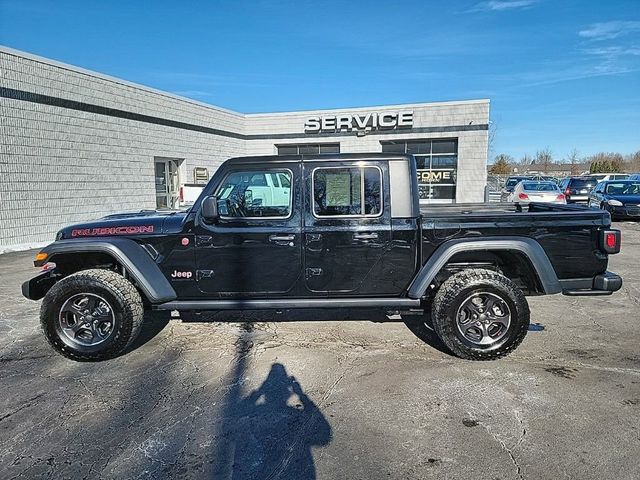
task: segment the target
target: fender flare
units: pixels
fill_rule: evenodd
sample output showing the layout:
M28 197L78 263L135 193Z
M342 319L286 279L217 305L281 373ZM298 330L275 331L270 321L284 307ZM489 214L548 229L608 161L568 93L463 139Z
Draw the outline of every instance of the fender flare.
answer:
M45 247L41 252L49 254L45 262L55 262L55 257L60 254L87 253L104 253L112 257L122 265L133 279L151 303L163 303L177 299L176 292L147 251L140 245L131 239L121 238L112 238L110 239L91 240L85 239L73 239L57 241Z
M536 240L526 237L494 237L490 239L484 238L467 238L446 241L437 248L422 267L409 288L408 293L408 298L421 298L435 277L453 256L461 252L478 251L516 251L522 253L530 262L543 288L545 294L555 294L563 291L554 269L546 253L542 247Z

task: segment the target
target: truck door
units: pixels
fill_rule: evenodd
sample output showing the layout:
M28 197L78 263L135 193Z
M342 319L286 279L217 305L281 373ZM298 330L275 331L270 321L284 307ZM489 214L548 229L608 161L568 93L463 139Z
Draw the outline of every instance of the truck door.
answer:
M281 294L286 295L297 283L302 271L301 198L301 168L299 163L269 163L269 165L239 165L228 171L214 193L218 197L219 221L212 225L202 224L196 226L196 279L200 290L208 294L216 294L227 298Z
M384 179L388 177L388 165L384 162L367 161L347 162L304 162L305 188L304 259L305 284L310 294L325 295L329 293L378 293L375 278L381 270L381 262L391 240L391 228L388 186Z

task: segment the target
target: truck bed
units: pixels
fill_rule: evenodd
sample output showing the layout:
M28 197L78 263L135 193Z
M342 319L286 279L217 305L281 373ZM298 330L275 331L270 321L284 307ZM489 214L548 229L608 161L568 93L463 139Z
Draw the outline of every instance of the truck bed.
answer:
M449 240L481 237L485 238L518 236L531 238L542 245L552 263L558 278L563 279L588 277L605 271L607 264L606 254L594 253L599 251L597 230L610 227L611 221L609 213L598 209L593 209L578 205L560 205L537 203L532 203L523 207L509 203L479 204L421 205L422 257L424 264L440 245Z

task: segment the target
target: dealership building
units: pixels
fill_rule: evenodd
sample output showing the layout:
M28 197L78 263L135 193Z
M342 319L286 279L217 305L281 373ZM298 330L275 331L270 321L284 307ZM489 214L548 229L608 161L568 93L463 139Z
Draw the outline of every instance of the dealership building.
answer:
M481 202L484 198L488 141L489 101L485 99L277 113L243 114L0 46L0 250L50 241L61 226L121 211L179 207L181 185L205 184L223 161L234 156L369 152L412 153L417 159L421 203Z

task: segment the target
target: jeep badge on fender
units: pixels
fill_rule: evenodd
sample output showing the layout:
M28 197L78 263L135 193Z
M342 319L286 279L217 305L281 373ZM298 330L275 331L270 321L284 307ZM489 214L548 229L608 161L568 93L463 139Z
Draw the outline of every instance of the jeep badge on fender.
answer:
M175 271L170 274L171 278L187 279L192 278L193 275L191 271L181 271L173 270Z
M50 344L61 354L76 360L101 360L123 353L141 331L145 310L189 312L209 310L266 309L332 309L339 318L343 309L378 309L390 315L405 315L407 325L419 338L430 339L434 333L453 354L469 360L492 360L508 354L524 340L531 319L526 296L551 295L609 295L621 288L623 279L607 270L609 256L620 251L620 231L611 228L610 212L561 203L420 205L415 157L411 155L364 153L234 158L222 163L190 210L182 212L143 211L108 217L61 229L55 241L36 255L35 266L48 268L22 286L24 297L43 301L40 321ZM410 117L383 115L375 121L377 126L408 121ZM366 120L358 117L324 122L351 127ZM583 261L563 261L568 247L572 257Z

